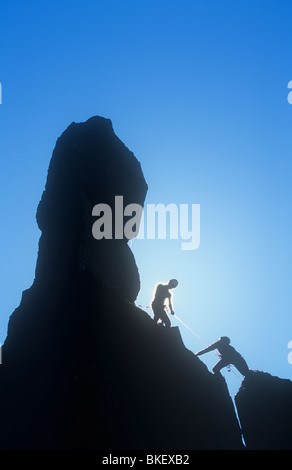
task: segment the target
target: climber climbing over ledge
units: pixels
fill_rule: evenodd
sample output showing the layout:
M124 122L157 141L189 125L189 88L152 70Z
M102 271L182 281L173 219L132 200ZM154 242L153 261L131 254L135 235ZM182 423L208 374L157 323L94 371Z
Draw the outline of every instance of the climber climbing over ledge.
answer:
M171 322L166 312L165 307L166 309L165 301L168 300L168 306L171 314L174 315L173 307L172 302L172 295L170 290L177 287L178 283L177 279L171 279L167 284L163 284L159 283L156 288L153 301L152 301L151 305L154 315L154 321L156 324L161 322L163 326L163 323L168 329L171 325Z
M240 373L245 376L248 374L249 370L248 366L244 358L238 353L234 347L230 346L230 340L227 336L222 336L219 340L214 343L206 348L196 353L196 357L216 349L220 352L220 359L213 368L212 370L214 374L220 374L221 376L220 370L225 367L231 364L235 366Z

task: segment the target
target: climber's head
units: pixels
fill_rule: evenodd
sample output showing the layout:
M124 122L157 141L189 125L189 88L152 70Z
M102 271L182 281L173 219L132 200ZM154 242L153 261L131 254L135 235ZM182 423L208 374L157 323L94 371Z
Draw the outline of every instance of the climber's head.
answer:
M179 282L175 279L171 279L168 284L168 287L171 289L177 287L178 283Z
M225 344L228 345L229 345L231 341L230 342L230 338L226 336L222 336L221 338L220 336L220 341Z

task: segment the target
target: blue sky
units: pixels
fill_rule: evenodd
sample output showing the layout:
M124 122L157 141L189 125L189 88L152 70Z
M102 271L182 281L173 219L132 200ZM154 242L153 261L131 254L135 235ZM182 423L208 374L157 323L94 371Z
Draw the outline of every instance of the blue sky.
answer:
M35 220L35 212L45 184L48 165L57 138L72 121L83 121L94 115L111 118L116 133L140 160L149 188L146 203L201 204L201 247L193 252L180 250L180 241L134 240L132 246L140 271L142 286L137 303L149 304L155 283L175 277L180 281L174 297L175 312L209 343L224 335L230 336L233 345L244 355L252 369L262 370L291 379L292 367L288 362L288 342L292 339L291 316L292 299L291 292L291 198L292 106L287 102L288 83L292 78L292 1L260 0L249 1L135 0L22 2L14 0L1 2L0 29L0 81L2 85L2 103L0 107L0 201L2 214L0 284L0 342L4 342L9 316L19 304L22 292L33 283L39 233ZM185 344L194 352L204 346L181 326ZM210 355L202 358L210 368L217 359ZM235 388L239 380L226 373L230 386Z

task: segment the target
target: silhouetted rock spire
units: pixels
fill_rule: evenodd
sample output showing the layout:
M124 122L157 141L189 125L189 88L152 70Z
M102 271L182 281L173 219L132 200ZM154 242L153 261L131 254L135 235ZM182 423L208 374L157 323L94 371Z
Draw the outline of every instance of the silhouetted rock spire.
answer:
M71 275L72 271L78 269L89 270L106 285L115 288L123 298L134 301L140 289L140 282L138 272L133 255L127 244L127 240L101 240L97 242L92 236L92 227L93 223L92 210L94 205L100 203L107 204L113 208L113 224L115 220L114 203L116 195L123 196L124 206L134 202L143 206L147 190L147 186L139 162L115 134L110 120L96 116L83 123L72 123L57 141L49 167L46 186L37 210L37 221L42 234L40 238L36 277L46 281Z
M125 240L95 240L92 236L92 207L100 202L113 206L115 195L123 195L125 203L144 203L147 187L139 162L114 133L110 120L94 117L83 123L72 123L57 141L49 168L46 186L37 211L37 221L41 231L35 280L32 286L24 292L19 306L11 316L2 355L3 363L0 369L1 417L0 447L6 449L242 449L241 432L224 379L218 380L196 356L184 346L178 328L159 329L147 314L132 303L136 298L140 287L139 275L133 255Z

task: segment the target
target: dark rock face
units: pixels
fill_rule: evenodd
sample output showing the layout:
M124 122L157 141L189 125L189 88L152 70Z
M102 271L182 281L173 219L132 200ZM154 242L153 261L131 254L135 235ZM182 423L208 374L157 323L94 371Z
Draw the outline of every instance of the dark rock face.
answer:
M242 447L241 434L231 399L224 380L213 376L201 361L183 346L178 327L167 331L156 326L148 314L133 305L140 287L139 274L132 254L125 240L95 240L92 236L92 207L99 202L113 206L115 195L124 195L124 204L133 203L143 204L147 189L140 165L134 156L115 135L109 120L95 117L82 124L71 124L57 142L49 168L46 187L37 211L37 220L42 233L40 240L35 280L32 286L24 292L19 306L10 317L7 337L2 351L3 363L0 369L1 416L0 447L6 449L236 449Z
M251 371L249 375L244 379L240 389L236 395L235 400L241 424L246 445L248 449L271 450L292 450L292 436L291 432L292 420L292 382L287 379L282 379L263 372L255 371Z
M140 282L134 258L125 240L101 240L98 244L92 235L92 209L95 204L101 203L108 204L113 210L113 222L115 218L114 204L116 196L123 196L124 206L134 202L143 206L147 190L147 186L139 163L135 157L115 135L110 120L94 116L85 123L72 123L58 140L49 166L46 187L37 210L37 221L42 234L39 245L39 252L36 273L36 280L52 281L65 279L78 269L85 269L93 271L95 276L101 280L104 285L110 286L119 292L122 297L130 301L134 301L140 289Z

